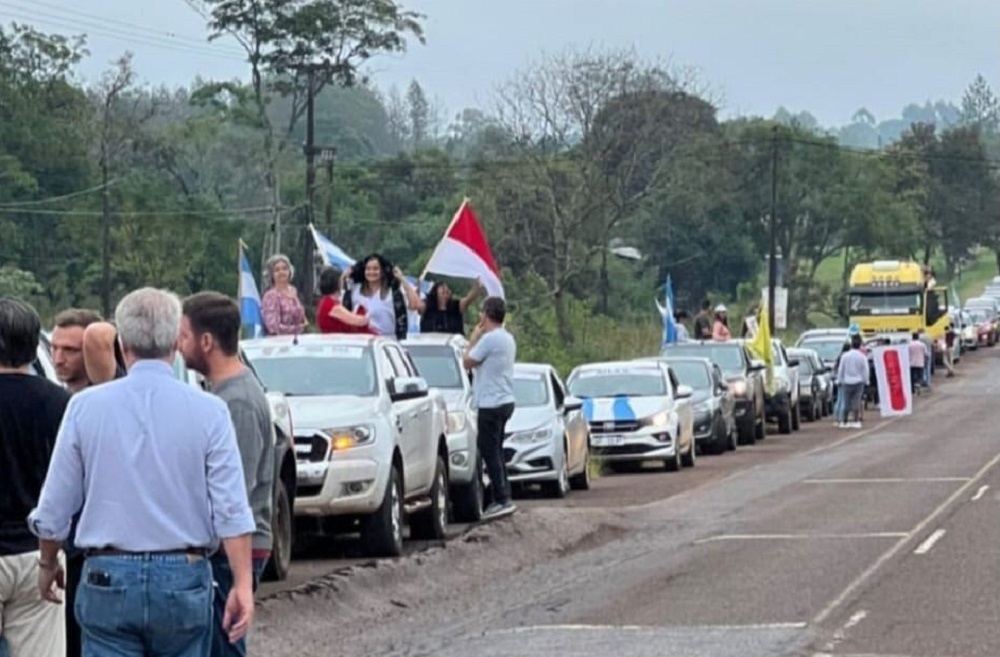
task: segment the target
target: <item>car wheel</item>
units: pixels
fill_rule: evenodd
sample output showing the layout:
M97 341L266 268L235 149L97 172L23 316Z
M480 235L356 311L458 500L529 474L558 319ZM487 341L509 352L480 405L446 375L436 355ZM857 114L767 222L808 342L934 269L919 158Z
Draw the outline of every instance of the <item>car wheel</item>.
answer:
M452 487L452 509L456 521L466 523L478 522L481 518L484 507L484 489L482 473L482 465L481 461L473 474L472 481L467 484Z
M542 486L543 490L547 497L557 499L561 499L565 498L570 488L567 464L565 454L561 465L557 474L557 478L553 481L543 482Z
M591 461L589 447L585 447L584 462L584 466L582 472L574 476L570 480L570 485L573 490L590 490L590 473Z
M755 441L763 441L766 437L767 433L765 417L762 412L759 421L759 422L755 428Z
M728 443L727 447L728 451L736 451L738 447L739 439L739 433L738 433L735 421L728 432Z
M800 407L798 402L793 404L792 411L791 425L793 431L799 431L801 426L801 420Z
M665 460L665 469L670 472L675 472L681 470L682 466L682 458L679 443L675 441L674 455L672 458Z
M290 570L294 530L291 497L284 482L279 481L277 485L272 516L272 528L273 540L271 557L262 575L263 581L281 581L285 580Z
M694 439L692 438L688 451L682 455L681 460L683 467L693 468L696 464L697 454L696 443Z
M411 535L415 540L443 540L446 536L448 517L448 491L447 484L448 476L445 461L442 457L438 455L434 483L429 494L431 501L430 507L414 515L410 521Z
M756 441L756 423L755 416L751 415L749 421L739 421L736 423L739 443L745 445L753 445Z
M362 526L362 539L364 551L370 556L398 556L402 553L403 543L403 493L401 476L397 467L393 466L387 484L382 503L373 514L363 519Z
M778 425L779 433L784 435L792 433L792 422L793 414L791 408L789 408L778 417Z

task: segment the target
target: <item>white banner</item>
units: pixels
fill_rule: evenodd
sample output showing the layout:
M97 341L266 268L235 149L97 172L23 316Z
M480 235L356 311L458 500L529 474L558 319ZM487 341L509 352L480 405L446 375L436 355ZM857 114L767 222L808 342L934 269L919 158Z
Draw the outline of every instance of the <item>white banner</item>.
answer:
M908 345L904 344L893 345L876 347L873 351L876 379L879 393L880 411L882 417L889 417L912 414L913 403Z
M777 329L787 329L788 288L784 287L775 287L775 299L774 326L770 327L773 336L773 331ZM761 307L768 307L768 288L762 288L761 301Z

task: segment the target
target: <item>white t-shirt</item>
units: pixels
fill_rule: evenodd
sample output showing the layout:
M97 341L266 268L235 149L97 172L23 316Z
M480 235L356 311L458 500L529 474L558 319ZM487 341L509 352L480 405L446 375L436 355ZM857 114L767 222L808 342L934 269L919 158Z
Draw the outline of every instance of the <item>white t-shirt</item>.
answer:
M395 311L393 305L393 297L391 292L386 294L384 298L377 292L374 296L367 296L362 293L360 285L356 285L352 292L352 300L355 307L364 307L370 319L370 326L376 330L380 335L394 337L396 333L395 326Z

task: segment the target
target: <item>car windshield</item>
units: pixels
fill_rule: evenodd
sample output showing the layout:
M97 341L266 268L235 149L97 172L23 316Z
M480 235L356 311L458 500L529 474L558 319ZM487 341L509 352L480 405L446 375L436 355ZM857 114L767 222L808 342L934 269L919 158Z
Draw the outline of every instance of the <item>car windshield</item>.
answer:
M406 345L405 348L409 353L416 366L419 373L427 382L428 386L445 389L460 389L464 388L462 371L454 349L450 346L440 345Z
M728 373L743 372L744 364L741 347L736 344L721 344L682 344L665 348L662 352L663 358L680 357L687 357L706 358L718 365L723 372Z
M367 346L325 345L267 346L246 350L246 354L263 383L268 389L282 392L289 396L353 396L368 397L377 395L377 375L371 348Z
M836 339L837 340L826 339L824 340L806 340L800 346L803 348L807 348L817 352L821 359L825 361L835 361L843 350L844 340Z
M578 373L569 384L570 394L582 398L663 396L667 393L662 370L651 368L647 370L617 370L587 369Z
M515 407L536 407L548 405L549 400L548 387L546 386L545 379L542 375L516 374L513 381L513 392L515 400Z
M790 358L798 358L799 362L798 366L798 370L800 374L808 376L813 374L813 362L804 354L800 354L796 355L790 354Z
M712 388L712 382L710 377L709 370L703 363L691 361L667 361L675 373L680 383L688 386L696 390L704 390Z

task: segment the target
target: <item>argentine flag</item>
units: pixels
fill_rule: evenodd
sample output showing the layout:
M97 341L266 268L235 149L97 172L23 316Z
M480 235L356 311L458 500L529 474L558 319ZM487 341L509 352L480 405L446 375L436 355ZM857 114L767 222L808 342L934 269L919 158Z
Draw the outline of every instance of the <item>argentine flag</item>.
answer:
M355 260L325 236L318 231L310 224L309 228L313 236L316 247L319 252L324 264L334 266L344 272L355 263Z
M245 252L246 247L241 239L239 252L240 264L239 289L238 293L241 312L241 324L250 328L250 335L257 338L263 334L263 325L261 309L261 297L248 259Z
M657 306L662 318L664 326L663 337L663 344L669 344L678 342L678 334L676 322L674 316L674 295L672 287L672 281L669 273L666 278L664 296L664 305L660 305L657 300Z

